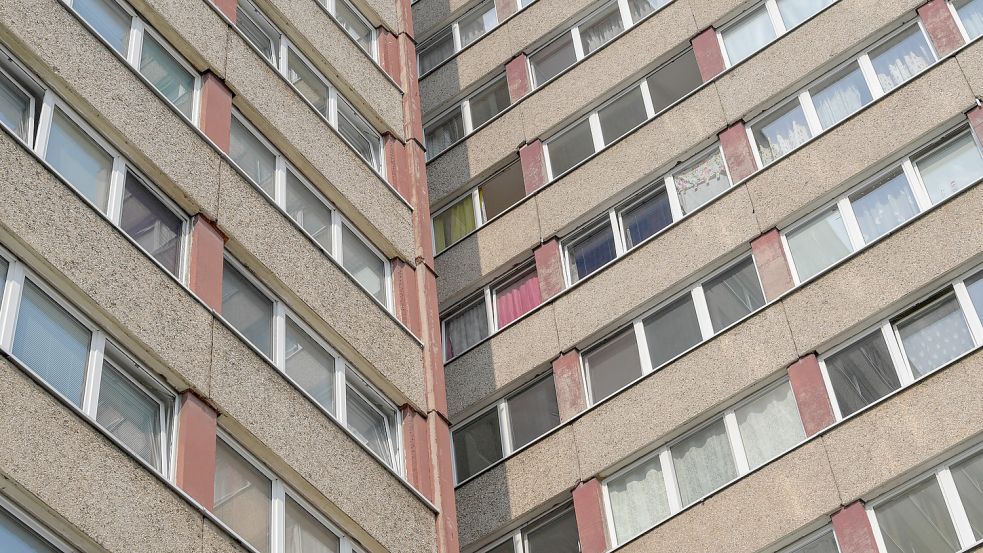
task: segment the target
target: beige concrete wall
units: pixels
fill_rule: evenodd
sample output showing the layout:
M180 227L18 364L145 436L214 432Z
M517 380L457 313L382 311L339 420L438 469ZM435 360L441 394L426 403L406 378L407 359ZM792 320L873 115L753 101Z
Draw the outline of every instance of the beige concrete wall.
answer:
M464 10L475 0L421 0L412 5L414 31L417 43L420 44L435 32L445 27L458 17L464 14Z

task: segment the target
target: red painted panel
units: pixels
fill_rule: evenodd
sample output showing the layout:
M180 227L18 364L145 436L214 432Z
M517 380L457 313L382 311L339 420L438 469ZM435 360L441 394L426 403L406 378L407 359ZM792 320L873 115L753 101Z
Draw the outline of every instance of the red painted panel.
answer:
M539 139L533 142L522 146L519 151L521 165L526 194L530 195L547 183L547 173L546 169L544 148L543 144Z
M195 216L193 222L190 261L189 288L205 303L217 312L221 312L222 296L222 277L224 261L224 253L225 237L211 221L200 214Z
M434 485L431 458L430 438L428 428L427 419L409 406L402 407L403 416L402 425L405 455L407 480L421 493L430 500L434 502Z
M205 508L211 510L214 505L214 483L216 456L216 445L217 413L191 392L187 391L181 397L181 406L178 418L176 453L176 484Z
M979 139L983 139L983 107L977 107L967 112L967 117L971 126Z
M498 21L502 22L516 13L518 8L516 0L495 0L495 4Z
M743 121L739 121L722 132L718 136L732 180L736 183L745 179L757 171L757 166L748 136Z
M563 291L565 287L559 241L554 238L538 247L534 253L536 268L539 278L542 300L547 301Z
M841 553L878 553L875 538L864 505L858 501L840 510L832 516L832 525Z
M579 351L573 350L562 355L553 361L552 366L561 423L567 421L587 408L585 389Z
M715 29L708 28L693 39L692 44L703 82L707 82L725 70L725 63Z
M209 71L203 75L199 126L203 133L211 139L224 153L229 153L230 143L230 134L232 111L232 93L219 78ZM233 16L234 14L235 6L233 2Z
M779 233L775 228L751 241L753 258L762 284L766 299L772 301L794 287L790 266L786 258Z
M237 0L214 0L215 6L219 8L220 11L234 23L235 23L237 18L236 14Z
M524 97L531 89L531 83L528 68L527 56L521 52L506 65L506 78L509 90L510 100L513 104Z
M579 535L581 553L603 553L607 548L603 510L602 491L600 481L596 478L576 486L573 492L573 500Z
M811 437L836 422L816 354L811 354L800 359L788 368L790 382L806 435Z
M946 0L931 0L921 7L917 11L934 46L939 56L944 56L959 48L965 44L963 37L947 4Z

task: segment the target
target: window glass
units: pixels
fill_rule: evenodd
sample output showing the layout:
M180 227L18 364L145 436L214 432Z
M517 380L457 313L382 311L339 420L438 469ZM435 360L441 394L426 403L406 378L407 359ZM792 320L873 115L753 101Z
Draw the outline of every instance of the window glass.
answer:
M686 350L702 341L702 337L693 300L691 294L686 294L643 320L646 339L653 369L659 367Z
M9 265L7 261L0 256L0 283L5 282Z
M287 76L290 83L296 87L303 97L313 105L323 116L328 117L328 102L329 94L327 85L311 70L292 48L288 50L287 61L288 65Z
M896 390L901 386L898 375L882 333L878 330L835 354L825 359L826 370L841 414L846 417L866 406Z
M82 195L91 201L103 212L107 210L109 189L114 158L88 136L57 107L53 113L45 158L59 174L75 187Z
M668 3L669 0L628 0L628 5L633 23L637 23L643 18L654 11L658 8Z
M841 553L836 542L835 535L831 532L828 533L801 545L794 547L786 552L783 549L783 553Z
M571 33L566 33L529 57L536 86L541 85L575 63L577 59Z
M869 55L881 86L885 93L890 91L911 78L934 63L936 59L924 35L918 25L912 25L911 28L902 33L887 43L871 51Z
M790 30L825 7L833 3L836 0L777 0L778 9L786 28Z
M966 286L971 299L977 313L983 320L983 273L980 273L966 280Z
M616 250L613 232L610 223L606 219L599 227L567 247L567 261L572 284L591 274L616 257Z
M275 65L278 65L280 34L255 7L250 4L241 1L237 3L236 20L236 26L261 53L268 60Z
M598 112L603 139L606 145L611 143L645 121L647 117L640 87L634 87L627 93L602 108Z
M476 224L472 196L469 194L434 217L434 230L435 248L438 253L465 236L476 228Z
M722 153L719 148L714 148L712 151L673 174L673 178L682 211L687 214L708 202L730 188L731 184Z
M226 261L223 269L221 315L253 345L268 357L272 358L273 312L273 302L252 284L236 269Z
M29 123L32 116L31 109L31 98L0 71L0 122L15 134L26 141L30 141L29 130Z
M510 99L507 80L503 78L500 78L492 84L479 92L470 98L469 102L471 114L472 128L477 128L485 123L510 105Z
M30 369L76 405L81 406L84 383L92 332L28 280L25 280L20 307L17 314L12 353Z
M346 400L348 428L354 433L356 437L382 458L387 465L393 465L390 419L392 409L381 401L374 392L357 380L349 376Z
M513 538L510 536L507 540L486 551L485 553L515 553L515 548Z
M285 327L285 373L326 410L336 415L335 404L335 358L312 337L298 326L291 318L287 316Z
M703 289L705 295L713 329L718 332L731 324L755 311L764 305L765 301L755 266L752 257L748 258L705 283Z
M653 195L630 207L621 214L621 218L624 229L626 245L629 249L635 247L643 241L666 227L673 222L668 196L664 188Z
M465 133L464 129L462 112L459 108L455 108L454 110L436 122L428 126L425 131L425 140L427 148L427 156L428 160L433 158L448 148L462 138Z
M963 0L955 3L958 15L971 40L983 35L983 0Z
M595 153L593 140L589 120L585 119L551 140L547 144L552 173L554 178L564 173L591 155Z
M967 133L915 162L929 195L933 203L938 203L975 182L983 176L983 158L971 134Z
M538 273L534 270L493 291L497 318L498 328L502 328L541 304L541 294Z
M275 198L275 177L276 155L265 146L260 139L249 130L236 116L231 119L230 156L236 165L271 198Z
M610 4L588 20L578 26L579 33L585 56L595 51L623 31L624 27L617 1Z
M827 129L860 109L867 104L872 101L872 95L856 61L809 90L821 124L823 128Z
M495 6L493 2L487 2L471 12L462 19L459 23L459 28L461 44L462 48L468 45L497 25L497 14Z
M653 456L632 469L606 482L616 536L616 543L620 544L650 528L668 517L670 513L663 471L659 456Z
M125 233L132 238L171 273L177 276L181 259L181 244L183 233L183 220L172 211L141 182L131 173L127 172L121 209L120 226Z
M726 28L721 33L725 49L731 65L735 65L759 50L776 38L776 32L764 5L763 5L732 26Z
M524 198L526 194L525 190L521 164L515 162L504 170L492 177L480 187L480 196L486 222L497 216Z
M961 549L956 533L937 480L933 477L911 488L899 496L876 508L875 512L887 553L905 553L919 551L930 551L934 553L955 552Z
M503 450L498 409L492 408L459 429L455 429L453 435L457 482L463 481L503 458Z
M341 552L340 538L326 528L313 516L288 495L285 499L285 548L284 553L337 553Z
M968 517L976 540L983 539L983 454L977 453L972 457L952 466L950 470L957 489L959 497Z
M852 247L840 213L837 208L833 207L824 214L804 225L799 227L786 235L788 246L800 281L804 281L830 266L852 252Z
M954 295L951 295L926 310L898 323L897 327L907 358L916 378L927 374L933 371L973 348L974 344L966 320Z
M650 95L655 113L658 114L684 96L700 87L703 82L693 49L689 49L658 69L647 78Z
M0 506L0 550L9 553L58 553L58 550L45 541L26 525Z
M91 25L100 36L109 43L112 48L122 55L126 54L132 17L117 3L112 0L74 0L71 7L79 14L81 18Z
M454 54L455 50L452 30L449 28L430 40L420 48L419 59L419 71L421 75L430 71Z
M793 100L763 120L755 124L752 131L758 149L762 164L766 166L808 141L812 136L801 105L798 100Z
M193 114L194 95L196 78L183 66L149 33L145 33L143 46L141 54L140 71L154 86L166 98L186 116L191 118Z
M642 376L642 371L638 348L633 327L629 327L600 347L589 352L584 355L584 360L588 373L592 403L597 403L609 396L626 385Z
M286 172L285 187L285 208L288 214L320 245L330 252L332 241L332 210L302 181L289 168Z
M526 553L579 553L580 549L578 529L574 509L569 509L561 515L528 532L526 536Z
M805 439L805 435L795 398L789 383L785 382L735 410L737 422L749 466L753 470L788 450Z
M387 305L386 272L386 262L381 258L360 239L346 224L342 224L342 255L344 268L352 274L357 282L384 305Z
M354 109L347 101L338 97L338 131L352 146L359 155L375 169L379 171L380 149L380 137L375 131Z
M444 321L444 342L446 359L450 359L458 355L487 337L489 333L487 317L485 307L485 302L481 300L467 307Z
M507 403L510 417L512 444L513 449L520 448L559 425L560 419L555 389L554 376L550 375L508 399Z
M348 3L342 0L336 0L335 6L336 10L335 16L340 26L351 35L363 50L372 55L373 28L367 24L353 9Z
M162 469L162 434L161 415L162 403L124 375L122 367L132 366L132 362L127 359L113 345L107 345L105 352L106 360L102 367L97 412L97 422L111 433L145 461L158 470Z
M851 204L865 242L869 243L908 220L919 211L915 198L905 175L900 168L880 178L874 183L850 197Z
M272 481L244 459L220 438L216 442L216 457L213 513L249 544L261 553L269 553L271 549L271 529Z
M696 432L670 447L677 484L679 488L682 505L688 506L738 476L732 452L725 428L724 421L720 419Z

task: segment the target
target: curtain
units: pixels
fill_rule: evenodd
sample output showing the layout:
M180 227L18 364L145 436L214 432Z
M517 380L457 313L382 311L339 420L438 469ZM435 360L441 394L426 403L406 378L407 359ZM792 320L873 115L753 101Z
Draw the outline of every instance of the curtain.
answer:
M750 257L721 275L713 279L703 286L704 291L713 329L718 332L764 305L764 297L753 261Z
M132 238L168 270L173 274L177 274L180 261L183 222L153 194L131 173L127 172L121 209L120 226L124 232Z
M652 367L657 368L691 347L699 343L703 340L694 304L691 295L687 294L678 300L655 313L644 320L643 324Z
M917 378L931 372L973 348L974 344L964 316L954 296L951 296L930 311L919 315L914 319L898 324L898 330L910 364Z
M892 90L929 66L935 61L935 57L919 27L915 26L909 34L897 42L870 56L879 81L885 93Z
M971 40L983 35L983 0L972 0L958 9L958 14L961 21L962 21Z
M108 362L103 364L97 411L97 422L125 444L135 453L156 468L161 469L161 426L160 421L161 407L159 403L132 383ZM111 355L110 350L111 346L107 346L107 355Z
M427 128L425 137L428 159L431 159L448 148L459 140L464 137L463 117L462 113L459 109L455 108L454 112L446 119L442 121L435 127L432 126Z
M97 33L107 41L116 51L125 56L127 49L131 18L122 7L112 0L74 0L72 7L79 15L95 29Z
M772 117L770 121L754 132L760 155L763 164L768 165L809 140L812 136L800 104L795 100L790 105L790 110Z
M799 279L803 281L811 277L852 252L852 247L839 211L834 207L823 216L816 219L804 226L787 235L787 241Z
M446 35L424 45L420 48L419 65L419 74L423 75L453 55L455 51L453 36L449 30Z
M765 7L762 6L736 24L724 31L722 36L726 52L732 65L738 63L757 51L776 37L776 32Z
M866 242L870 242L896 227L913 216L919 211L907 179L901 171L888 177L874 187L863 192L860 196L851 198L851 204L862 233Z
M955 530L938 483L934 476L907 491L903 495L876 509L875 512L888 553L934 553L955 552L961 549Z
M630 11L633 24L637 24L640 20L660 7L668 3L669 0L628 0L629 9Z
M951 467L951 473L974 534L977 539L983 539L983 454L976 455Z
M560 419L557 401L554 377L550 375L509 399L507 404L510 417L512 440L514 450L529 443L546 432L559 425Z
M0 123L8 128L18 136L26 141L30 140L28 133L28 122L34 115L29 111L30 99L2 74L0 74Z
M340 538L328 530L315 518L288 495L285 504L285 553L340 553Z
M538 275L534 270L506 287L496 291L496 306L498 318L498 326L501 328L520 317L541 303L541 294Z
M468 45L486 33L498 23L497 18L497 12L494 3L489 3L482 7L485 9L482 12L480 7L473 15L460 23L459 28L462 48Z
M870 91L858 66L855 63L847 74L838 76L835 82L812 94L812 100L823 128L829 128L861 108L872 100Z
M805 435L795 398L790 383L786 382L736 410L735 414L749 465L753 469L787 451L792 447L804 440Z
M668 226L673 221L667 193L663 190L622 214L622 221L625 228L627 245L629 249L636 246L646 239Z
M438 253L458 241L476 228L475 212L470 194L438 215L434 218L435 248Z
M454 430L453 435L457 481L461 482L499 460L503 457L503 451L499 418L497 407L489 410L462 428Z
M585 56L598 49L620 33L624 28L617 2L612 2L606 10L585 24L579 26L579 31Z
M445 353L448 360L463 352L488 336L488 325L484 301L479 301L445 321L444 326Z
M966 285L969 295L977 313L983 319L983 272L980 272L966 280Z
M900 387L899 378L881 331L877 330L849 347L826 359L825 363L834 393L842 415L846 417Z
M738 476L733 456L724 425L724 420L720 419L686 438L670 448L672 455L676 478L683 506L688 506Z
M688 213L703 205L729 188L731 183L727 173L723 158L719 149L715 149L713 152L689 167L673 175L673 177L683 213Z
M641 364L638 347L633 328L629 327L600 347L589 352L584 355L590 383L591 402L596 403L607 397L627 384L642 376Z
M921 175L932 202L937 203L975 182L983 176L983 159L971 135L967 133L949 144L925 157L916 161L916 165Z
M600 230L569 247L569 257L571 280L575 282L591 274L616 257L616 251L613 232L610 225L606 221Z
M626 473L606 482L616 534L616 544L623 543L665 519L670 515L664 477L659 457L654 456Z
M318 402L326 410L336 415L335 404L335 358L287 316L285 326L285 345L286 355L284 371L287 375Z

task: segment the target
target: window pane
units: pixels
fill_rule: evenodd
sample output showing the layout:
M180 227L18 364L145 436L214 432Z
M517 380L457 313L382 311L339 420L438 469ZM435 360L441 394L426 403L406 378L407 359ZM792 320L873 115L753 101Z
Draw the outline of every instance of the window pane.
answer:
M576 282L591 274L616 257L616 251L613 232L608 221L604 221L598 229L567 247L567 260L569 267L571 284Z
M541 85L561 72L576 62L576 55L571 33L566 33L542 49L530 56L530 62L536 85Z
M623 543L665 519L670 515L664 476L659 457L654 456L648 460L631 469L627 472L606 482L616 535L616 544Z
M763 306L765 301L755 266L752 257L748 258L721 274L706 282L703 286L713 329L719 331Z
M789 383L785 382L736 410L735 414L749 466L753 470L788 450L805 439L805 435L795 398Z
M967 133L948 144L915 162L933 204L938 203L980 179L983 175L983 159L972 136Z
M488 550L486 553L515 553L513 538L510 536L507 540Z
M358 154L376 170L380 168L379 162L381 158L379 154L381 146L380 142L381 138L375 131L354 109L347 101L339 97L338 102L338 129L340 133L352 146Z
M501 459L503 455L499 417L497 408L493 408L459 429L455 429L453 435L457 481L461 482Z
M787 553L840 553L834 534L831 531L822 536L808 542L790 549Z
M821 10L823 8L833 3L836 0L777 0L777 5L783 21L787 29L791 29Z
M637 24L640 20L660 7L666 4L670 0L628 0L628 4L631 15L632 21Z
M335 358L307 333L287 316L285 338L285 373L318 402L328 412L335 414Z
M514 163L507 168L491 178L480 187L480 194L484 215L486 221L497 216L524 198L526 194L525 190L521 164Z
M94 203L103 213L107 209L109 188L113 164L113 158L94 141L90 138L57 107L53 113L45 158L54 167L56 171L70 183L85 197Z
M181 257L181 245L184 221L172 211L142 183L132 174L128 172L125 180L120 222L121 229L139 244L169 271L174 275L178 274Z
M826 129L834 125L872 101L872 97L868 86L857 63L853 63L845 69L825 80L810 91L814 105L823 128Z
M56 549L38 535L25 524L20 521L4 509L0 507L0 549L6 553L59 553Z
M534 269L513 282L495 290L494 294L498 328L503 327L527 313L541 304L541 294L538 275Z
M594 153L595 151L589 120L586 119L549 141L547 145L552 173L554 178L564 173Z
M964 0L955 3L959 17L971 40L983 35L983 0Z
M336 0L336 11L335 16L340 26L352 36L362 49L371 55L372 51L373 29L351 8L347 2L340 0Z
M966 280L966 286L973 304L978 315L983 319L983 273L979 273L976 275Z
M936 59L926 39L918 25L914 25L909 29L887 43L870 52L870 58L880 83L884 92L888 92L911 78L934 63Z
M584 361L588 374L592 403L597 403L609 396L629 383L641 377L642 372L638 346L636 341L633 327L629 327L604 345L585 354Z
M760 156L763 165L766 166L808 141L812 136L799 100L793 100L765 119L755 124L753 128L753 134Z
M888 553L904 553L930 551L934 553L955 552L961 549L956 533L937 480L932 477L907 491L902 495L876 508L875 512L884 542Z
M272 27L261 13L253 6L240 1L237 5L236 18L236 26L256 48L260 50L265 58L276 65L278 58L278 51L280 35L278 31Z
M285 553L339 553L341 549L339 537L327 529L313 516L287 494L285 504Z
M236 165L271 198L275 198L275 174L276 156L237 118L233 117L231 121L230 156Z
M99 35L109 43L112 48L122 55L126 55L129 33L132 17L118 4L112 0L74 0L71 7L88 23L92 26Z
M105 349L106 359L102 367L97 412L97 422L130 448L135 453L158 470L162 468L162 448L161 403L122 374L123 367L132 366L132 362L124 357L111 343Z
M907 178L901 170L897 169L849 198L865 242L869 243L908 220L919 211Z
M453 55L455 51L452 31L449 27L448 29L421 47L419 55L419 71L421 75L428 72Z
M654 113L658 114L684 96L701 86L703 82L693 49L689 49L678 57L658 69L646 79L654 109Z
M909 363L916 377L924 376L970 350L975 346L964 316L955 297L950 296L928 310L900 322L897 326Z
M293 49L289 49L287 57L288 69L288 79L299 91L303 97L313 105L323 116L328 117L328 87L306 64Z
M286 171L285 188L285 208L287 212L314 240L328 251L332 252L332 210L301 180L289 169Z
M437 254L465 236L476 228L475 216L472 197L470 193L455 204L435 216L433 221L434 229L435 247Z
M668 197L663 188L653 195L628 209L620 215L625 232L625 239L628 248L633 248L649 237L663 229L673 222Z
M529 531L526 537L526 553L580 553L580 548L578 530L574 510L570 509L562 514L539 527Z
M670 447L677 482L683 507L689 505L738 476L733 456L722 418Z
M495 82L470 98L469 101L472 123L472 128L477 128L485 123L510 105L510 99L507 81L502 77Z
M497 14L495 6L493 2L489 2L479 7L462 19L459 24L460 37L462 48L468 45L497 25Z
M428 126L425 130L425 139L427 150L427 160L432 159L455 143L465 135L462 111L457 107L453 111L438 121Z
M846 417L901 387L898 375L881 331L877 330L869 335L839 352L825 359L825 363L830 382L842 415Z
M237 270L226 261L223 270L221 315L252 344L268 357L272 358L273 302L262 293Z
M840 212L834 207L824 214L791 232L786 235L788 246L800 281L805 281L849 254L853 251Z
M32 117L30 97L22 91L0 71L0 122L18 136L26 141L30 141L28 134L30 117Z
M174 58L156 39L149 34L145 32L140 65L140 72L180 111L190 119L193 114L193 109L195 82L195 77Z
M448 360L462 353L488 336L488 325L484 299L469 306L460 312L445 320L444 329L445 355Z
M611 103L602 108L598 112L604 143L608 145L645 121L647 117L640 87L635 87Z
M721 32L724 45L731 65L735 65L759 50L776 37L776 32L765 7L762 6L734 25Z
M960 499L968 517L976 539L983 539L983 454L976 455L951 467L951 473L956 485Z
M349 377L346 400L347 406L347 419L348 427L361 441L382 458L386 464L392 465L393 461L390 427L391 408L383 403L374 392L358 381Z
M381 258L360 239L346 224L342 224L342 245L343 265L366 290L383 304L387 306L386 271L385 261Z
M7 273L9 266L8 262L0 256L0 283L4 283L6 280Z
M619 7L617 2L612 2L605 8L578 27L585 57L595 51L616 36L624 29Z
M512 397L507 402L510 416L511 430L513 448L517 449L531 442L545 433L559 425L560 419L557 403L556 391L554 378L551 373L547 378L543 379Z
M673 177L677 193L683 213L687 214L708 202L730 188L731 182L725 164L723 156L719 148L714 148L711 152L675 173Z
M646 339L653 369L659 367L686 350L702 341L702 336L691 294L687 294L643 320Z
M21 303L17 314L12 353L30 369L76 405L80 407L91 338L91 332L71 315L28 280L25 281Z
M213 513L248 543L262 553L269 553L271 548L271 527L272 485L271 480L250 464L222 440L218 439L216 443L216 457Z

